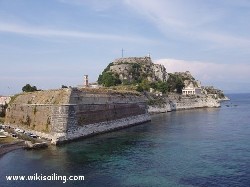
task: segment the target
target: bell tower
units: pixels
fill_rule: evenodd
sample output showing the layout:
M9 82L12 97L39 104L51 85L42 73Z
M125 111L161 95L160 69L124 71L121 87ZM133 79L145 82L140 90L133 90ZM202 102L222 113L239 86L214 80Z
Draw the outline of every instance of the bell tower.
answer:
M84 75L84 80L83 85L84 87L88 87L89 86L88 75Z

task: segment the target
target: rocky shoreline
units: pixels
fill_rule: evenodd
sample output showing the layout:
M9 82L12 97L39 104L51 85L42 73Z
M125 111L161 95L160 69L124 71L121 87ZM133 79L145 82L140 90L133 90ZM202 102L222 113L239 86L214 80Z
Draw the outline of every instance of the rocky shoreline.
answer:
M11 143L0 145L0 158L5 154L12 151L26 147L25 146L25 141L19 141L17 142Z
M29 141L26 141L22 140L17 142L12 143L4 144L0 146L0 159L1 157L1 156L5 155L5 154L18 149L40 149L48 147L48 144L46 142L38 143L34 143L34 144Z
M221 106L220 103L222 100L217 99L212 97L212 96L203 95L195 96L186 96L176 95L172 95L167 97L162 97L159 99L163 102L159 103L158 101L158 103L149 105L148 110L148 111L150 114L159 113L164 113L174 111L191 109L200 108L217 108Z

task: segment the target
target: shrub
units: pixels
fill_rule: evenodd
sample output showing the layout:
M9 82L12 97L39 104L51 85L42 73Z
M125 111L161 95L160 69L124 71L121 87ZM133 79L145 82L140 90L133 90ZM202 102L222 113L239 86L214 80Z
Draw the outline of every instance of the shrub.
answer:
M36 86L31 86L30 84L26 84L22 89L23 92L32 92L37 91L37 90Z

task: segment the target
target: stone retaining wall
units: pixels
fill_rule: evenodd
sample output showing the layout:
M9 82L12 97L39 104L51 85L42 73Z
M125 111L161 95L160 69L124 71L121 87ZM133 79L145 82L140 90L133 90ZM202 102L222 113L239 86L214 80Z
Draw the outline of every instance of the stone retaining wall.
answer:
M65 136L60 136L60 134L55 135L52 141L53 144L57 144L65 141L77 139L81 137L84 137L97 134L106 132L118 129L127 127L129 126L138 124L146 122L151 120L151 118L149 114L143 114L141 115L133 116L119 119L115 120L97 123L85 125L74 129L69 129Z
M198 97L187 97L180 96L176 97L172 97L166 98L166 104L165 104L162 106L149 106L148 111L150 113L161 113L175 111L181 110L198 108L215 107L220 107L220 103L218 100L211 97L204 97L206 96Z
M50 140L54 143L73 139L92 134L103 132L130 125L144 122L150 120L147 110L147 106L144 97L140 95L130 93L126 94L117 92L103 92L91 93L90 91L74 89L64 89L66 90L49 91L37 92L20 95L13 101L7 110L5 125L14 125L14 126L34 133L40 136ZM60 96L61 98L56 98Z

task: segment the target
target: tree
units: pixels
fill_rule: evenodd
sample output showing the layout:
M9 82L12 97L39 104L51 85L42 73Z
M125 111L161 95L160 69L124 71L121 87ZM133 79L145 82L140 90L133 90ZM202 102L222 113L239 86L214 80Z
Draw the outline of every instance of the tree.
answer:
M136 90L140 92L147 91L149 91L150 87L150 83L147 79L143 79L141 83L139 83Z
M149 84L151 89L152 88L155 90L157 90L157 83L156 82L152 82Z
M38 91L36 87L37 86L31 86L30 84L26 84L22 89L23 92L31 92Z
M99 75L98 82L98 84L101 84L106 87L115 86L122 83L120 79L119 78L118 74L115 74L111 72L103 72L102 75Z
M177 79L176 85L176 89L177 93L181 94L182 92L183 87L185 86L182 80L183 79Z
M161 92L164 93L166 93L168 89L168 87L167 82L158 82L157 84L157 88L156 89Z
M181 77L181 76L174 74L169 74L169 77L167 81L168 89L169 92L173 92L176 91L178 93L182 93L182 90L184 86L184 83Z

